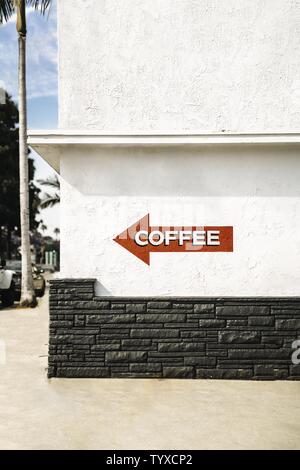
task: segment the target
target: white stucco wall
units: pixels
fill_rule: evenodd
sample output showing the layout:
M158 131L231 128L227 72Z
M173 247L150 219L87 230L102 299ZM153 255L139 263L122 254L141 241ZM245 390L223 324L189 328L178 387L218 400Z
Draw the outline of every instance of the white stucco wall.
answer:
M94 277L98 278L97 293L107 295L198 295L202 296L229 295L299 295L300 261L300 161L298 149L284 147L216 147L155 149L111 148L102 149L81 147L71 148L62 155L61 165L62 185L61 277ZM114 237L149 212L151 225L234 225L234 253L173 253L151 254L151 267L145 264L113 241Z
M300 4L298 0L81 0L79 9L77 0L58 0L59 26L59 58L60 126L64 128L82 128L129 132L138 130L147 131L236 131L299 130L300 114L300 72L299 61L300 39Z
M181 295L218 296L299 295L300 261L300 159L296 147L264 146L215 146L163 148L98 147L89 146L64 146L61 150L62 200L61 205L61 277L97 277L97 294L112 295ZM108 133L161 132L177 133L237 131L241 132L298 131L300 119L300 74L299 61L300 39L300 0L132 0L81 0L80 9L74 0L59 0L59 102L60 128L98 130ZM150 268L114 242L113 238L149 212L151 225L234 225L234 253L218 253L152 254Z

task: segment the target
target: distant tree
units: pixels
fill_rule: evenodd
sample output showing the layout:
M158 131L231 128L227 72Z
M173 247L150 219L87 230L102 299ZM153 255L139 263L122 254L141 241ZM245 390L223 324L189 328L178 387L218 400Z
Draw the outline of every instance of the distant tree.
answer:
M18 47L19 51L18 58L19 111L19 160L20 182L20 214L21 236L22 266L22 271L21 294L20 305L26 307L35 307L37 303L34 289L31 262L30 235L30 199L28 150L27 139L27 109L26 86L26 38L27 34L26 11L26 6L32 6L35 10L39 10L41 14L45 14L50 5L51 0L0 0L0 24L8 21L16 11L16 26L18 37Z
M11 258L11 236L13 232L20 236L20 208L19 185L19 143L18 124L19 118L17 106L6 92L4 104L0 104L0 227L2 227L2 239L5 234L5 241L1 240L3 244L2 251L6 251L7 257ZM32 158L28 158L29 174L29 194L30 216L30 229L34 230L38 225L36 217L39 212L39 196L40 190L33 182L35 170L34 162Z
M59 228L55 228L54 231L53 231L56 236L57 241L58 239L58 237L60 233L60 229Z
M44 233L47 229L48 227L42 222L40 226L40 230Z
M56 174L52 176L45 180L40 179L38 182L40 185L49 187L53 189L55 193L50 193L46 192L42 197L40 201L40 207L43 209L47 208L52 207L60 203L60 183L58 178Z

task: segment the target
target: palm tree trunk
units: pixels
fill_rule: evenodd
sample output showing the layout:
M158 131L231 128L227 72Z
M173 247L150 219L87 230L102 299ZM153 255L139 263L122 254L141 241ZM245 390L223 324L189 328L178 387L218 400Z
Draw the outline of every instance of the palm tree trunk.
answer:
M21 231L22 274L21 293L20 306L32 307L36 306L36 299L33 286L33 281L31 263L30 238L29 195L28 151L27 142L27 119L26 96L26 25L23 24L23 30L19 36L18 40L19 46L19 67L18 69L19 75L19 150L20 186L20 209ZM24 12L26 10L22 0L18 2L18 13L21 15L19 8L24 7Z

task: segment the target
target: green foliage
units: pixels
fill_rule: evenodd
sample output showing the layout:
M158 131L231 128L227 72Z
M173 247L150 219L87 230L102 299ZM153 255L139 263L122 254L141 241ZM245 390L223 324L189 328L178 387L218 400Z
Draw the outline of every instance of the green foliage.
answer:
M13 0L0 0L0 23L2 23L6 21L10 18L14 11L14 4Z
M10 96L6 94L6 100L5 104L0 104L0 227L4 226L10 231L16 227L20 228L20 212L19 189L19 147L18 124L18 110L16 105L12 100ZM39 190L33 182L35 168L33 159L29 157L29 171L30 225L31 229L37 228L38 224L36 217L38 213L39 203Z
M40 200L40 206L43 210L47 208L52 207L60 203L60 182L57 175L55 174L54 173L53 177L49 177L48 179L44 180L38 180L38 183L42 185L42 186L46 186L52 188L55 192L51 193L45 192L47 193L44 193Z
M12 15L15 11L15 0L0 0L0 23L6 22ZM41 14L45 14L51 3L51 0L26 0L26 4L33 7L34 9L39 10Z

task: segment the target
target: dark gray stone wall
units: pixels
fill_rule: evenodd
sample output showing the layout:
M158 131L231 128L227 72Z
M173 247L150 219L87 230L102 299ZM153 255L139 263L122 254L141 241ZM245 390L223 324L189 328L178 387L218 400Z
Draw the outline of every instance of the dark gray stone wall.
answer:
M300 379L300 365L292 365L293 341L300 338L300 298L136 298L98 297L94 295L94 279L64 279L50 282L50 332L48 377L55 377L184 378L247 379Z

